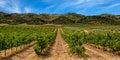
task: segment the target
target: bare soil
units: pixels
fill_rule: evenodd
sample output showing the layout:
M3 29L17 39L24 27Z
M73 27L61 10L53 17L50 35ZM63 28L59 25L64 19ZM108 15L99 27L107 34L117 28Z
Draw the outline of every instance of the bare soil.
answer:
M111 53L98 49L90 45L86 44L82 45L84 46L86 50L86 54L90 56L94 56L93 57L93 59L92 58L88 58L89 60L120 60L120 56L115 55ZM92 55L91 54L92 52Z
M9 48L7 51L7 55L8 56L4 56L4 51L3 54L4 57L1 59L4 60L31 60L32 59L33 60L34 57L36 57L36 55L33 49L34 45L35 47L35 42L33 42L29 45L28 43L26 46L26 48L22 49L20 49L20 45L18 48L17 46L17 53L16 50L15 52L16 48L13 48L12 53L11 55L11 50ZM29 46L30 46L30 47L29 48ZM14 52L14 53L13 54L13 52Z
M69 52L69 48L67 47L69 47L67 43L63 40L60 34L60 30L58 30L56 38L54 43L52 47L51 47L49 52L47 56L42 57L42 60L80 60L83 59L75 56L70 55Z
M0 26L8 25L10 24L0 24Z
M29 48L24 51L14 55L15 56L8 57L10 58L2 59L5 60L33 60L36 56L35 51L34 53L33 47L31 47Z

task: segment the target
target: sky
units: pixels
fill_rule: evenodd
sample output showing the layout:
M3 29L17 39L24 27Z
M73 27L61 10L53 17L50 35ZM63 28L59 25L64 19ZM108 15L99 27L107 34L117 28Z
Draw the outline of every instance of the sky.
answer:
M111 14L120 15L120 0L0 0L0 12L15 13L35 13L39 14L41 13L56 14L66 14L64 13L72 12L85 15L97 15L107 13L107 14Z

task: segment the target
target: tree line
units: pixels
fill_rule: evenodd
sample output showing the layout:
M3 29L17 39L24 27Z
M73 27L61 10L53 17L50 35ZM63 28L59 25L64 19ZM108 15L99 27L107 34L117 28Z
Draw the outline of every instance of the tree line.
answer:
M86 16L81 14L73 13L59 14L44 14L46 13L42 14L28 13L25 14L24 12L24 14L12 13L11 14L9 13L0 12L0 24L33 24L37 25L46 24L73 24L77 23L86 24L107 24L120 25L120 15L105 14L98 15L92 16Z

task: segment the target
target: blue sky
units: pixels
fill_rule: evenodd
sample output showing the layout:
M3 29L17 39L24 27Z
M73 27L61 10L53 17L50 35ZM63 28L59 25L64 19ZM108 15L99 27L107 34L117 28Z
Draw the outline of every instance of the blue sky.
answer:
M53 14L55 13L62 14L70 12L73 12L85 15L96 15L106 13L111 14L115 14L119 15L120 13L120 0L0 0L0 11L10 13L46 13Z

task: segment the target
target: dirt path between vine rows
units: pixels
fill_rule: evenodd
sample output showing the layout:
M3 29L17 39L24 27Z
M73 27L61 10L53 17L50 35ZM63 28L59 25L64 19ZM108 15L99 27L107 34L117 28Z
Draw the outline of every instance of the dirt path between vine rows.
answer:
M31 45L33 46L27 47L22 51L8 57L1 59L4 60L34 60L35 59L37 55L35 53L33 48L35 45L36 44Z
M93 60L93 59L98 59L98 60L120 60L120 56L110 53L106 51L106 52L100 49L98 49L88 44L85 44L83 45L85 48L86 49L86 53L87 55L91 56L90 54L90 52L92 52L92 54L96 54L96 55L91 55L94 56L94 57L91 57L91 58L87 58L91 60L92 59ZM92 59L92 58L94 58ZM96 58L95 57L96 57Z
M68 45L62 38L60 34L60 30L58 28L58 30L55 41L53 45L50 49L48 56L45 56L41 59L44 60L81 60L83 58L76 57L69 55L69 50Z

